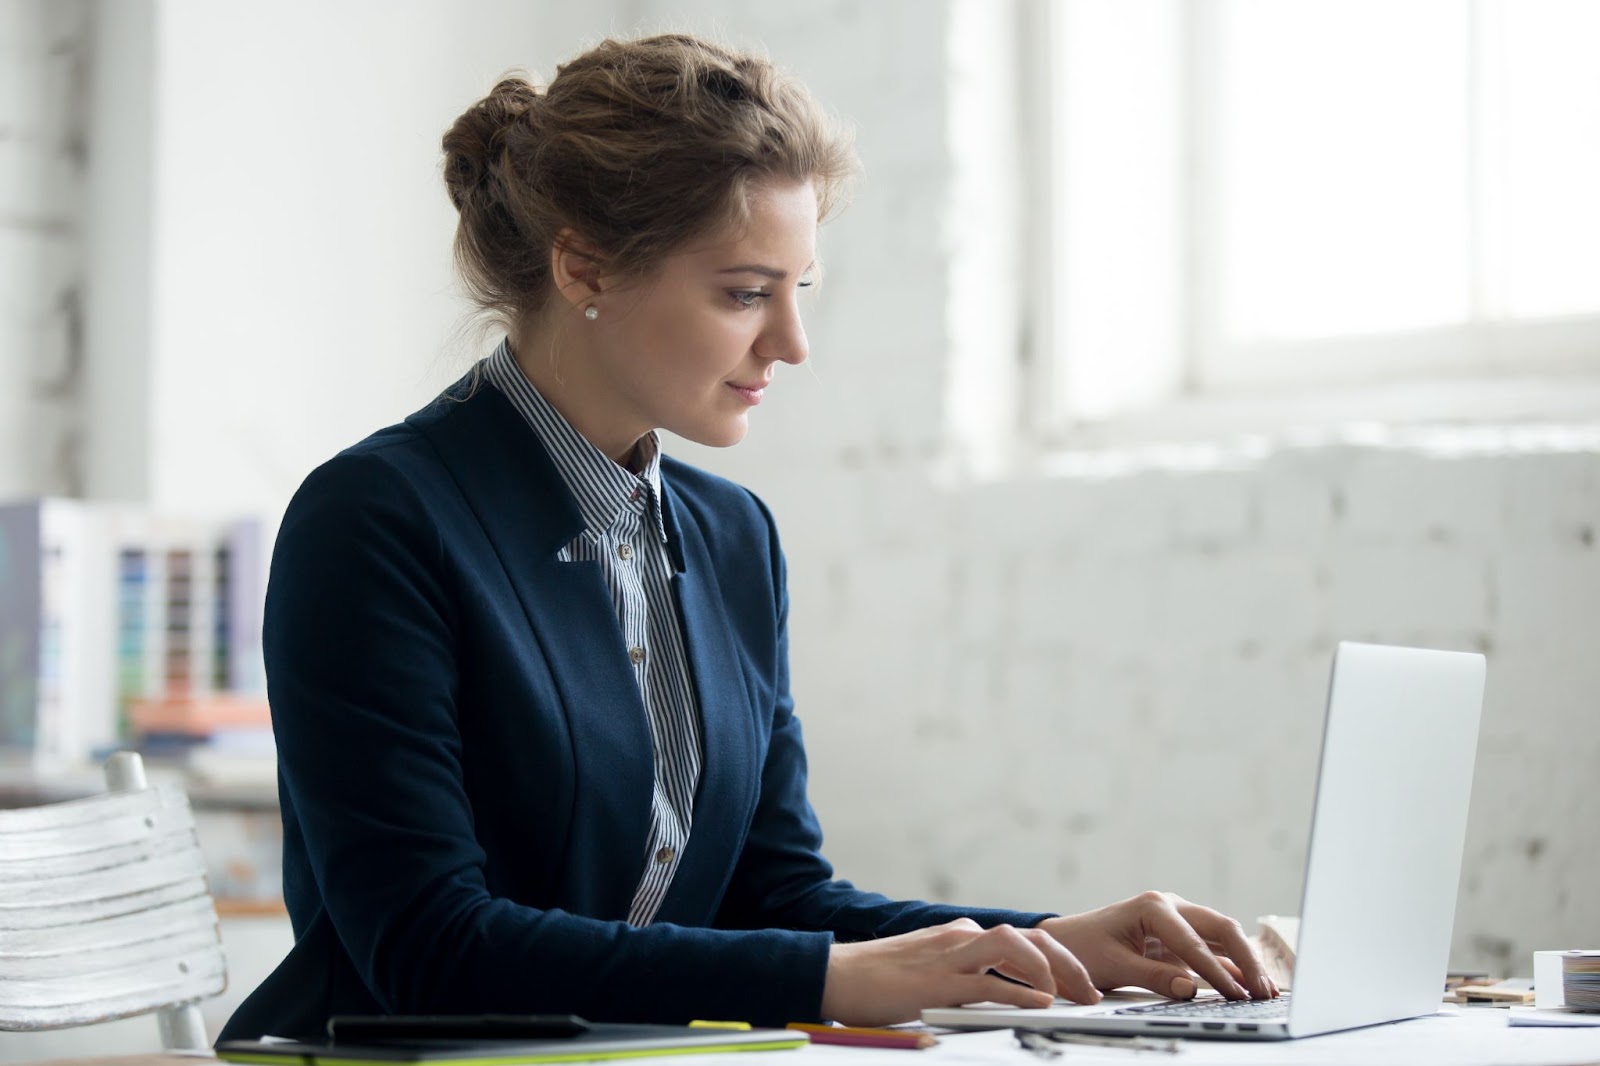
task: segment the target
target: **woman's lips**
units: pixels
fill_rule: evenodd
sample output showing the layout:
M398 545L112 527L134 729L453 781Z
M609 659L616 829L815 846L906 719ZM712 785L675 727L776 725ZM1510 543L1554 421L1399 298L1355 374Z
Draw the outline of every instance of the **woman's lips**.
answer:
M747 403L753 406L761 402L764 392L765 384L747 385L729 383L729 387Z

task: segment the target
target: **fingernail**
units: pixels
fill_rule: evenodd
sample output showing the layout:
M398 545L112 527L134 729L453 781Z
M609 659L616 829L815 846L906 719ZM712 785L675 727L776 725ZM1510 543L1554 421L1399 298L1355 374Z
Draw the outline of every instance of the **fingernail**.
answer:
M1257 990L1262 998L1272 998L1272 987L1269 978L1263 975L1258 978L1256 984Z
M1177 999L1186 999L1194 995L1196 990L1195 984L1190 978L1180 976L1174 979L1171 984L1171 997Z

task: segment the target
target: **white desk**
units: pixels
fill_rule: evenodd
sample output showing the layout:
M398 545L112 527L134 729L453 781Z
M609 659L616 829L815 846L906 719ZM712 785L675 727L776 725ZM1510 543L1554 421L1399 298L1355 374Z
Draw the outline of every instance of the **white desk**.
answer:
M1600 1029L1508 1027L1505 1009L1465 1007L1451 1014L1289 1041L1255 1042L1185 1040L1177 1054L1108 1049L1079 1045L1061 1045L1062 1055L1051 1061L1020 1048L1009 1030L942 1036L940 1045L924 1052L878 1051L814 1046L803 1050L809 1058L827 1054L833 1066L855 1063L883 1065L892 1056L917 1055L920 1062L992 1062L1042 1064L1053 1061L1060 1066L1139 1063L1148 1066L1228 1063L1249 1066L1365 1066L1388 1063L1409 1066L1572 1066L1600 1064ZM719 1066L740 1066L724 1059Z
M675 1055L659 1061L676 1066L899 1066L934 1066L938 1063L1001 1063L1068 1066L1139 1063L1143 1066L1181 1066L1228 1063L1255 1066L1583 1066L1600 1065L1600 1028L1574 1029L1508 1027L1506 1011L1492 1008L1464 1008L1457 1013L1291 1041L1263 1042L1184 1041L1177 1055L1062 1044L1063 1055L1050 1061L1020 1048L1009 1030L969 1033L942 1037L939 1046L923 1051L862 1049L814 1044L796 1052L780 1051L747 1054ZM72 1066L196 1066L206 1060L152 1056L75 1060Z

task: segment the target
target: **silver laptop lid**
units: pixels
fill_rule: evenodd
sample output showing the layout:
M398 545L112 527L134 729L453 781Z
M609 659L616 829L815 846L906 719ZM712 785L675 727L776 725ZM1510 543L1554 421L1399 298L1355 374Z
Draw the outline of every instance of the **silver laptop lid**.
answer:
M1289 1032L1299 1036L1429 1014L1440 1009L1452 933L1485 678L1485 658L1478 654L1345 643L1338 645L1333 666L1301 912Z

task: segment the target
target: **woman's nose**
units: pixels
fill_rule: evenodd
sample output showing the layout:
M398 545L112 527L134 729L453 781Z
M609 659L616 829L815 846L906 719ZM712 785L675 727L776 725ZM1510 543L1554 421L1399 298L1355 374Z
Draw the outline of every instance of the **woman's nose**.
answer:
M763 343L758 351L763 357L796 365L805 361L809 353L809 344L798 309L791 304L787 314L775 318L770 324L762 339Z

